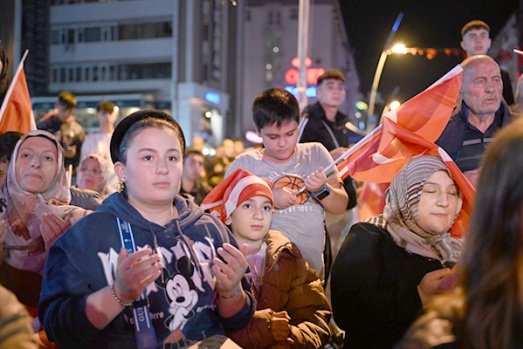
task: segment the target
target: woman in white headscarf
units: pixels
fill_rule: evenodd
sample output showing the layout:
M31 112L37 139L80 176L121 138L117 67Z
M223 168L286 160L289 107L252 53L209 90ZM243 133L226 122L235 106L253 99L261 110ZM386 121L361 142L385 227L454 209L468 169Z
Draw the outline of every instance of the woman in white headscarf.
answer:
M104 199L111 194L116 191L116 186L114 183L114 171L111 171L112 162L103 155L99 153L90 153L81 161L77 171L76 186L82 189L87 189L95 191L99 193L101 198Z
M45 131L37 130L24 135L18 142L13 152L9 166L6 183L2 190L1 195L5 204L0 215L0 253L2 260L0 267L0 283L15 293L21 302L29 306L36 306L41 285L41 277L48 250L52 243L73 223L85 215L87 211L78 207L69 205L71 196L63 165L63 149L52 134Z
M413 159L395 176L386 194L386 203L384 214L368 222L355 224L347 236L333 265L331 287L334 318L338 326L346 331L345 346L349 348L390 348L400 339L404 332L416 317L429 297L440 291L441 284L444 278L450 275L452 266L458 261L462 247L462 241L451 236L450 230L461 209L462 201L460 192L444 162L438 157L425 155Z

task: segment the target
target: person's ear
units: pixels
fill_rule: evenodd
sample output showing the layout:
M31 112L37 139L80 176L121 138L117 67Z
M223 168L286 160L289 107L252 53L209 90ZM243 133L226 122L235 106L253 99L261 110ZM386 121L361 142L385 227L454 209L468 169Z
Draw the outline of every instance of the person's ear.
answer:
M232 221L230 217L228 217L225 222L226 225L231 225Z
M126 178L126 170L124 165L119 161L114 164L114 169L115 173L120 180L122 180L122 178Z
M488 41L488 43L487 52L489 48L490 49L492 41L493 40L489 38Z
M465 51L467 51L466 46L464 41L462 40L460 43L461 48Z

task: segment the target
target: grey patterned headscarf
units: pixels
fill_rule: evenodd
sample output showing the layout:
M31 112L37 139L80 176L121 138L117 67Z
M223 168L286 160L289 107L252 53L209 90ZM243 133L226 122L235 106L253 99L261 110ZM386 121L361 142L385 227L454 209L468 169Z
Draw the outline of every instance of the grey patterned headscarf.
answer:
M450 230L438 235L431 234L423 230L418 223L418 209L423 187L427 179L434 173L438 171L444 171L452 178L451 174L444 162L437 156L424 155L410 160L394 178L386 194L386 203L383 216L383 227L390 233L396 244L410 252L430 258L439 260L444 264L457 262L462 250L462 240L451 237ZM462 201L460 193L455 219L456 219L461 209Z

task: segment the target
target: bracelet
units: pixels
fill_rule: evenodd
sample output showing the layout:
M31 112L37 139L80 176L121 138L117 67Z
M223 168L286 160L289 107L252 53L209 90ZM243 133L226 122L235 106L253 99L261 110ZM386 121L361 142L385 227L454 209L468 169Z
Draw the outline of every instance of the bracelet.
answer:
M114 282L110 285L110 289L112 294L114 298L117 302L125 307L131 307L133 303L131 302L127 303L122 300L116 293L114 287Z
M238 287L235 292L234 292L231 294L227 296L222 296L224 295L219 294L219 297L223 299L230 299L234 297L240 292L241 292L242 288L240 287Z

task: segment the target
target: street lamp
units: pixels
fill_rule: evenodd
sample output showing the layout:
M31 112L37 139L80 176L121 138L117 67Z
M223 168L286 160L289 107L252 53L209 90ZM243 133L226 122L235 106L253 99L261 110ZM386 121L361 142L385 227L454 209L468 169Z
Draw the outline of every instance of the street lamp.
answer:
M391 50L391 43L404 15L403 12L400 12L396 20L388 37L385 45L380 57L376 70L372 86L369 101L368 117L372 117L374 113L376 96L379 83L385 62L387 58L388 54L387 52Z
M400 54L405 54L408 52L407 48L404 44L398 43L399 44L395 44L391 49L387 51L387 55L389 55L393 53Z

